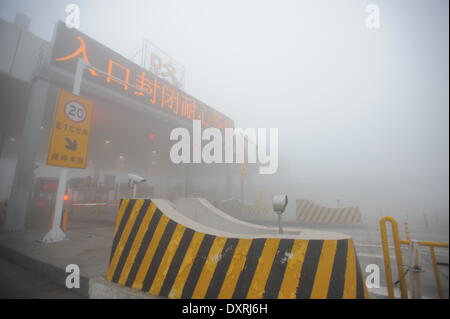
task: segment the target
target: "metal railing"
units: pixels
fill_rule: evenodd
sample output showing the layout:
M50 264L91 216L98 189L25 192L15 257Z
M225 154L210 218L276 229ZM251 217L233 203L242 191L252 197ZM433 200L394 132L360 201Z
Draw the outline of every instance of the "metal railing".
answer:
M449 248L449 244L444 242L422 241L404 240L400 239L397 220L390 216L385 216L380 219L380 227L382 247L384 259L386 282L388 294L388 298L395 298L394 291L394 286L390 256L389 251L389 246L386 223L389 222L391 225L392 233L394 244L394 248L397 265L397 270L399 278L400 290L402 299L408 299L408 291L405 276L409 269L405 271L403 268L404 266L401 245L407 245L411 247L415 247L414 243L420 246L425 246L429 247L430 253L435 279L437 294L440 299L443 299L443 294L440 277L435 251L435 247L444 248Z

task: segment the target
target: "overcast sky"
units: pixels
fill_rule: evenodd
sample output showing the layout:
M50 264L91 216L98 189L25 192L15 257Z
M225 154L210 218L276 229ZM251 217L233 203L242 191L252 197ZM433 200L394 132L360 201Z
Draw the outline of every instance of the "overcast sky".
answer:
M449 194L449 79L448 0L358 1L260 1L194 1L133 1L74 1L1 0L0 17L13 22L16 11L24 12L32 18L31 31L50 41L55 21L65 20L65 4L77 3L81 11L81 31L129 58L139 49L143 38L147 38L183 64L186 69L186 91L232 118L239 127L279 127L280 172L273 181L273 190L287 191L295 198L306 198L324 205L335 206L338 197L342 206L359 205L368 212L383 210L418 212L439 212L448 216ZM369 29L365 27L366 7L371 2L380 7L381 29Z

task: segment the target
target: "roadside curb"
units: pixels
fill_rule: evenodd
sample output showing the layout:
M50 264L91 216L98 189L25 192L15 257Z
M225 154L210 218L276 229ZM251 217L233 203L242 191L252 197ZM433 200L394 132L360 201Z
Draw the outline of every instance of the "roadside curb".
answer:
M64 269L58 267L40 260L28 256L10 248L6 247L0 245L0 256L13 263L27 270L47 279L56 284L66 289L65 281L68 274L66 273ZM76 289L70 289L70 291L77 293L84 297L89 298L89 278L81 275L80 278L80 288Z
M167 298L156 296L134 289L116 284L105 279L104 277L99 276L91 279L89 287L89 298L92 299L167 299Z

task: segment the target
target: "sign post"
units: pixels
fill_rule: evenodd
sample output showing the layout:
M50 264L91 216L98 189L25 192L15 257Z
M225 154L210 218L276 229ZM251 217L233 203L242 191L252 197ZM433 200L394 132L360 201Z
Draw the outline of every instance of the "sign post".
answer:
M79 96L83 72L85 65L83 59L78 59L73 88L72 93L64 90L60 90L55 112L47 161L47 165L62 166L59 179L54 212L53 227L43 238L43 242L48 243L60 241L66 239L66 235L61 228L61 223L63 208L64 195L67 183L68 167L85 169L87 165L87 157L89 141L90 126L92 115L92 102Z

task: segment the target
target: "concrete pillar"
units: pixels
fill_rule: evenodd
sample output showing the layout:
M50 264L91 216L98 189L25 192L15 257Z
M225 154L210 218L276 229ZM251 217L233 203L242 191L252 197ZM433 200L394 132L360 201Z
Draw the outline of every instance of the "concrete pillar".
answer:
M5 142L9 127L9 124L11 120L12 105L9 103L4 103L4 101L2 101L2 115L0 118L0 156L2 152ZM5 81L3 77L0 80ZM3 87L2 89L0 92L3 92Z
M16 168L8 206L5 227L8 230L23 230L25 225L25 220L29 202L32 192L34 179L33 175L35 168L35 161L36 155L39 145L40 128L47 103L47 98L49 90L49 85L47 81L38 78L33 81L26 113L22 135L18 151Z

